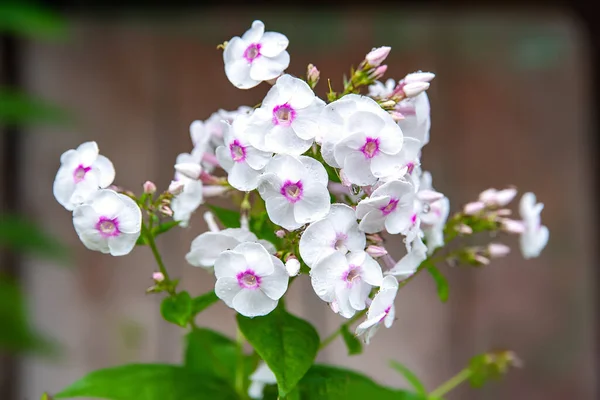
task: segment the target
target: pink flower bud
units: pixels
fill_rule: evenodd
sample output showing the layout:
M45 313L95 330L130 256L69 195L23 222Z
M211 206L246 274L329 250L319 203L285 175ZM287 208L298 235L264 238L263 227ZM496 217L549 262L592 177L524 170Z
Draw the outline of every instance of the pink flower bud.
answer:
M212 184L219 184L220 182L219 178L210 174L205 171L202 171L199 176L199 180L203 181L202 182L202 183L211 185Z
M430 85L428 82L410 82L412 83L408 83L403 87L403 91L406 96L407 97L412 98L410 97L415 97L428 89Z
M219 166L220 164L218 161L218 160L214 154L205 152L202 156L202 161L205 163L210 164L215 166Z
M206 197L213 197L220 196L227 192L230 188L228 186L216 185L207 185L202 187L203 196Z
M339 305L336 301L332 301L334 302L329 303L329 305L331 309L334 313L339 313L340 310Z
M379 66L369 74L369 77L374 80L377 80L383 77L388 68L387 65L382 65L380 66Z
M382 238L379 234L375 233L376 234L367 234L366 237L369 241L376 243L383 243L383 239Z
M163 214L164 215L171 217L173 216L173 212L171 208L167 205L163 205L159 208L159 212Z
M501 222L502 226L502 230L509 233L520 234L524 232L525 231L525 227L522 221L518 221L509 219L502 219Z
M216 222L213 212L207 211L203 214L204 219L207 224L208 227L211 232L218 232L221 230Z
M423 189L416 193L417 198L423 202L430 203L443 199L445 196L441 193L436 191L425 189Z
M163 274L160 272L154 272L152 275L152 279L157 283L163 282L165 278Z
M425 72L419 71L417 72L411 73L405 76L406 77L402 80L406 83L419 82L429 82L435 78L435 74L430 72Z
M285 267L288 274L291 277L298 275L301 265L297 258L295 256L292 256L288 257L285 263Z
M380 246L373 245L369 245L366 249L366 251L371 257L376 258L381 257L388 254L387 250L384 247Z
M466 215L474 215L480 212L485 209L485 205L483 202L477 201L478 202L473 202L469 203L464 206L463 211Z
M490 261L488 258L478 254L477 254L473 256L473 260L482 265L487 265L491 262Z
M172 181L170 185L169 184L168 192L174 195L177 195L183 192L184 188L184 184L182 182L178 181Z
M153 194L155 193L157 189L156 185L152 182L150 181L146 181L143 185L143 187L144 193L149 194Z
M197 180L202 172L202 169L200 165L195 163L180 163L175 165L175 170L185 176L191 179Z
M510 247L500 243L490 243L487 248L488 253L491 258L496 258L503 257L509 254L510 252Z
M275 234L278 238L282 238L285 237L286 234L284 230L277 230L275 233Z
M496 205L501 207L505 206L511 202L517 194L517 190L513 188L507 188L509 189L504 189L497 192L495 201Z
M383 46L381 47L372 49L366 56L365 58L369 65L373 67L377 67L381 65L381 64L388 56L392 48L387 46Z
M401 113L397 111L393 110L388 112L390 113L390 114L393 119L397 122L405 119L405 116Z
M320 71L312 64L308 64L307 71L307 79L309 83L315 84L319 81L320 75Z
M500 209L496 211L496 214L499 216L504 216L502 217L510 216L512 213L513 212L509 209Z
M470 226L463 224L459 224L456 229L459 233L467 235L472 234L473 232L472 228Z

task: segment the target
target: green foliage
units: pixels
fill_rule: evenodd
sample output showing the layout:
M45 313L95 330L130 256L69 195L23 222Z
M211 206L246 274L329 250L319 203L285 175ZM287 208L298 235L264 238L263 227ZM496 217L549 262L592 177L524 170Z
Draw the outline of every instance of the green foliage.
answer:
M426 397L427 395L427 391L424 385L414 373L409 369L405 366L396 361L390 361L390 366L401 374L406 380L416 391L420 395Z
M345 344L348 350L348 355L354 355L361 354L363 350L362 344L358 338L353 334L349 331L348 326L344 324L340 329L341 334Z
M288 313L281 304L268 315L254 318L248 318L238 314L237 319L239 328L248 341L273 372L277 379L280 397L284 397L293 390L296 385L309 369L313 363L319 348L320 340L315 328L309 323Z
M66 398L91 397L114 400L200 400L205 399L234 400L238 398L229 384L223 380L197 373L193 370L178 366L163 364L132 364L111 368L99 370L89 374L55 395L55 399Z
M18 125L42 123L64 124L68 119L66 113L59 108L39 99L37 99L25 94L8 88L0 87L0 125ZM2 12L0 9L0 16Z
M34 4L28 4L25 2L7 1L0 3L0 33L6 33L33 38L53 38L64 37L66 30L66 24L63 18L51 11Z
M164 319L170 322L178 325L182 327L186 327L190 321L193 315L193 302L191 297L188 292L182 291L172 296L166 297L163 300L161 304L161 313Z
M480 387L488 381L492 379L499 379L507 372L510 367L520 366L520 361L516 356L514 352L508 351L498 351L498 352L482 354L474 357L470 360L469 365L470 374L469 381L473 387Z
M192 299L192 315L194 316L205 310L207 308L218 301L220 299L216 295L214 291L212 291L199 296Z
M436 284L438 297L442 302L446 302L448 300L449 292L449 286L448 282L444 276L435 265L431 264L427 264L427 270L433 278Z
M236 211L231 210L208 204L207 206L214 214L221 223L225 228L240 228L240 213Z
M16 251L28 253L64 261L67 255L66 248L54 237L43 230L33 223L20 216L4 214L0 216L0 247L7 248Z
M159 235L167 232L173 228L177 226L179 226L180 222L178 221L167 221L153 227L151 231L154 237L160 236Z
M258 215L250 217L249 226L250 231L256 235L258 239L266 240L272 243L278 248L281 246L282 240L276 236L275 231L279 228L274 224L272 223L265 212Z

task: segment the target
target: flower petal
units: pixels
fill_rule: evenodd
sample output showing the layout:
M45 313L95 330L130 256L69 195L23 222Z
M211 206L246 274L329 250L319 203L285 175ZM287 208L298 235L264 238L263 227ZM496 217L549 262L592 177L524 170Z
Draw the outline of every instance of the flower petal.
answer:
M256 289L242 289L234 298L232 304L234 309L243 316L249 317L253 317L266 315L273 311L279 302L270 298L260 290Z
M265 27L263 22L259 20L255 20L252 24L250 29L245 32L242 36L242 40L248 43L258 43L264 35L264 31Z
M273 273L272 274L261 277L260 289L270 298L274 300L277 300L283 296L287 290L288 287L289 277L281 260L277 257L271 256L274 267Z
M224 301L226 305L233 308L233 300L238 293L242 290L236 278L230 277L222 277L217 280L215 286L215 293L217 297Z
M280 33L274 32L265 32L259 42L261 44L260 53L265 56L270 57L275 57L283 51L287 49L289 42L288 38L284 35Z
M222 252L215 261L214 266L215 277L218 279L224 277L229 277L236 278L238 273L245 271L248 269L246 258L240 253L232 250L228 250Z

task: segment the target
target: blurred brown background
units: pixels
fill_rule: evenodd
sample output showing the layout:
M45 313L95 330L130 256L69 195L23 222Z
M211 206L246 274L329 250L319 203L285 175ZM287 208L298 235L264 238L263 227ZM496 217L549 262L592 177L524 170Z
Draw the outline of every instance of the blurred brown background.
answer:
M418 69L438 74L429 91L432 108L431 143L424 148L423 167L433 173L435 188L447 194L455 210L486 188L514 184L522 191L534 191L545 205L543 221L551 229L550 243L540 258L524 263L514 239L497 238L514 246L514 254L483 269L441 267L451 283L450 300L445 304L439 303L431 277L423 275L401 291L397 299L397 322L391 330L382 329L362 356L348 357L340 340L319 356L320 361L356 368L389 385L405 386L403 379L387 365L393 358L413 369L431 390L463 367L474 354L496 348L514 349L524 361L525 367L480 390L461 388L447 398L454 399L592 400L596 398L595 320L596 266L593 260L596 238L591 148L591 108L589 44L580 21L569 13L554 9L473 12L384 6L378 12L354 9L309 11L265 9L241 10L216 9L184 12L105 15L68 14L71 30L66 42L25 44L22 75L27 89L70 110L77 119L71 129L36 129L28 132L21 160L21 193L25 212L69 244L77 267L59 268L49 262L29 259L23 267L35 325L60 341L64 351L60 360L30 358L22 361L20 399L37 399L43 391L55 392L91 370L127 362L180 361L182 330L163 321L159 313L160 296L144 294L155 266L148 248L139 248L128 257L116 258L85 250L72 228L70 214L52 199L52 184L61 152L93 139L117 167L117 184L139 192L145 179L155 181L164 190L172 177L175 155L192 149L187 128L193 119L207 119L216 109L258 104L270 86L263 84L251 91L236 90L226 79L218 44L244 32L255 18L263 20L268 30L280 31L290 38L291 74L302 75L310 61L322 71L317 93L324 95L329 77L338 89L343 75L374 46L392 45L387 77L399 78ZM184 257L193 238L206 229L199 211L188 228L174 231L158 239L168 267L193 295L212 289L215 278L186 264ZM316 324L322 337L332 332L343 321L315 296L306 278L291 287L290 309ZM199 316L198 324L234 333L234 312L220 303Z

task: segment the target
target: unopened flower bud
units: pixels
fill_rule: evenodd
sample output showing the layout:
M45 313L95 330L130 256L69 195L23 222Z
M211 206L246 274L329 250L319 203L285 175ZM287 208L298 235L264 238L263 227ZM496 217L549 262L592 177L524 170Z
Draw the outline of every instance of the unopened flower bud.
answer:
M150 181L146 181L143 185L143 187L144 193L149 194L153 194L155 193L157 189L156 185L152 182Z
M405 116L401 113L395 110L389 111L389 112L393 120L397 122L405 119Z
M383 46L381 47L372 49L366 56L365 58L369 65L373 67L377 67L381 65L381 64L388 56L392 48L387 46Z
M221 230L216 222L213 212L207 211L203 214L204 219L207 224L208 227L211 232L218 232Z
M406 77L402 80L407 83L418 82L429 82L435 78L435 74L430 72L426 72L419 71L412 73L411 73L405 76Z
M500 209L496 211L496 214L499 216L504 216L502 217L509 216L512 214L512 211L509 209Z
M249 225L249 219L247 213L242 213L240 217L240 228L245 230L248 231L250 230Z
M382 238L379 234L375 233L373 234L367 234L366 237L368 241L375 243L379 243L377 244L383 243L383 239Z
M469 215L474 215L485 209L485 204L482 202L478 201L476 202L472 202L465 205L463 209L464 214Z
M366 251L371 257L376 258L381 257L388 254L387 250L384 247L380 246L373 245L369 245L366 249Z
M319 80L320 76L320 71L312 64L308 64L307 69L307 80L309 84L312 88L316 85Z
M168 192L174 195L177 195L183 192L184 188L184 184L182 182L178 181L172 181L170 185L169 184Z
M332 311L337 314L340 310L339 305L336 301L332 301L334 302L329 303L329 305Z
M167 205L163 205L159 208L159 212L162 213L162 214L170 217L173 216L173 212L171 208Z
M212 185L216 185L221 183L220 178L212 175L206 172L207 171L202 171L200 174L198 179L203 183L205 184Z
M294 255L288 257L285 263L285 267L288 274L291 277L298 275L301 265L299 261Z
M494 258L504 257L510 253L510 247L500 243L490 243L487 248L487 251L489 255L489 257Z
M165 278L163 274L160 272L154 272L152 275L152 279L157 283L163 282Z
M430 203L443 199L445 196L441 193L436 191L425 189L417 191L417 198L423 202Z
M393 108L396 104L397 103L393 100L386 100L388 101L381 102L379 105L383 108Z
M379 66L369 74L369 77L374 80L377 80L383 77L388 68L387 65L382 65L380 66Z
M487 265L491 262L490 261L487 257L484 256L479 254L475 254L473 257L473 260L482 265Z
M213 197L220 196L227 192L230 188L228 186L216 185L206 185L202 187L203 196L206 197Z
M176 171L187 177L191 179L197 180L199 177L202 170L201 165L194 163L179 163L174 166Z
M211 153L205 152L202 156L202 162L208 164L214 165L215 166L219 166L220 164L218 160L215 155Z
M501 222L501 226L503 231L510 233L519 234L523 233L525 229L523 222L509 219L502 219Z
M471 227L465 224L461 224L456 227L457 232L461 233L462 234L468 235L473 233L473 231Z
M496 205L501 207L505 206L511 202L517 194L517 190L513 188L508 188L499 191L496 193L496 197L495 201Z
M428 89L430 85L428 82L410 82L412 83L408 83L403 87L403 91L406 96L407 97L412 98L410 97L415 97Z
M285 235L286 234L285 231L280 229L275 232L275 235L279 238L283 238Z

